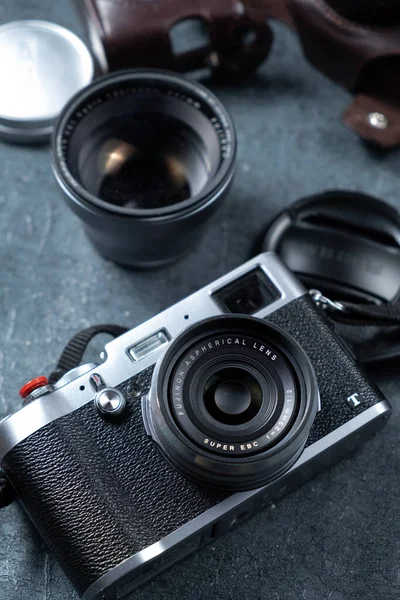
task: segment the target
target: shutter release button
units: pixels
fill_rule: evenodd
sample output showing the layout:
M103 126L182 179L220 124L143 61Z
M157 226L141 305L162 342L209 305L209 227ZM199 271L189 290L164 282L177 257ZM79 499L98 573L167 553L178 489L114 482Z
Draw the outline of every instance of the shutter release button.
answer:
M121 414L124 410L126 406L126 401L122 393L117 390L113 388L104 388L96 394L95 399L95 405L100 414L104 416L117 416Z

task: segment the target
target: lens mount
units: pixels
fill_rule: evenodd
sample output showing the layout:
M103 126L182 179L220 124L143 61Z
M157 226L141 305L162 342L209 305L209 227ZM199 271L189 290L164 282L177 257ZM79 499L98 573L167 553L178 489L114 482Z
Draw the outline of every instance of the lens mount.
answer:
M313 369L307 356L297 343L281 329L258 319L244 316L221 316L198 323L188 330L173 343L163 359L155 369L152 386L144 416L148 429L168 460L181 472L199 483L234 491L250 489L262 486L277 477L293 464L303 449L319 406L319 393Z

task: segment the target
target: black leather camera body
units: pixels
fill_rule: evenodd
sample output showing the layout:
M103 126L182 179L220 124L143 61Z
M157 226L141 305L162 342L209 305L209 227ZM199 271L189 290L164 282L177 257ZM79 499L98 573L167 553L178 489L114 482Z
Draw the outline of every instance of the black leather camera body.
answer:
M391 411L388 402L367 378L320 308L274 253L263 254L107 345L103 364L86 364L65 375L58 383L33 390L25 407L0 423L0 463L28 515L84 600L118 600L162 571L306 481L356 448L384 425Z

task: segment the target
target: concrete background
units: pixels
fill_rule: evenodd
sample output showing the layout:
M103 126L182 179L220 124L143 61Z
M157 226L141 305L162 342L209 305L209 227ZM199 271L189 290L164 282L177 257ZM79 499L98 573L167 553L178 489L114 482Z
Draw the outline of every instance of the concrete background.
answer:
M218 218L214 220L201 246L177 265L158 272L129 272L101 259L87 242L79 222L64 205L50 170L48 147L17 147L0 142L0 417L19 407L18 388L28 379L51 370L67 339L80 328L100 322L114 322L133 327L246 260L265 223L300 196L338 187L372 193L399 207L399 152L384 153L369 149L339 124L339 117L350 97L306 65L293 34L277 26L274 52L255 78L239 86L213 88L234 117L240 142L236 183ZM374 375L395 407L389 426L359 452L193 557L178 565L133 595L136 600L174 598L212 600L397 600L400 587L400 459L399 368L387 366ZM0 598L7 600L71 600L77 597L56 563L47 555L42 543L17 504L0 513ZM83 33L69 0L1 0L0 23L23 18L44 18Z

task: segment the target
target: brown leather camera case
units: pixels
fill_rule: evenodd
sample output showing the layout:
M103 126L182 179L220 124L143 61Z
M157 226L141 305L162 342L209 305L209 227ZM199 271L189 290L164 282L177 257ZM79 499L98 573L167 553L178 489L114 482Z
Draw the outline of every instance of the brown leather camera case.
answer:
M83 11L93 48L103 71L137 67L161 68L184 72L210 66L214 76L222 78L237 78L252 72L264 61L270 50L272 42L272 33L267 23L267 17L276 17L290 23L291 18L283 0L204 0L76 0ZM170 32L174 25L190 19L200 19L208 34L209 44L182 54L174 53Z
M336 12L332 6L346 7L345 14L356 15L356 5L350 12L342 0L75 0L83 11L93 48L103 71L137 67L167 69L184 72L192 71L206 67L210 68L214 76L220 79L238 79L252 72L259 67L269 54L274 36L266 20L276 18L297 30L306 56L315 67L356 96L343 116L345 124L358 132L360 136L383 147L391 147L400 144L400 17L393 26L387 12L381 11L386 20L378 25L370 25L350 20ZM191 19L201 20L209 41L200 47L181 53L175 53L170 32L176 24ZM389 2L389 0L370 0L369 5L379 2Z

